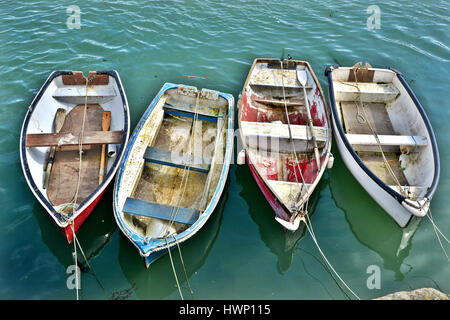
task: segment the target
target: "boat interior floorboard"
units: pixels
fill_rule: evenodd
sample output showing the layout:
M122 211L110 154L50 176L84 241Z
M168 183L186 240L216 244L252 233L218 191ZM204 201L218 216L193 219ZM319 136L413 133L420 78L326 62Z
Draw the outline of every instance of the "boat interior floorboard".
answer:
M79 166L80 164L78 146L61 146L55 153L54 161L51 173L47 192L50 202L55 206L72 202L77 188ZM81 178L78 194L77 203L79 204L89 196L98 186L100 164L101 152L102 148L101 145L85 145L83 148ZM60 131L61 133L72 132L77 132L81 130L84 113L84 104L80 104L73 108L67 115ZM87 109L85 125L85 132L90 131L102 131L102 120L103 108L97 104L88 104Z
M342 114L346 133L355 134L373 134L367 123L362 120L358 115L358 108L360 116L364 117L364 112L359 102L341 102ZM394 130L384 103L377 103L363 102L365 111L368 117L365 121L369 121L379 135L394 135L396 134Z
M186 188L181 188L183 175L187 174L187 170L180 168L153 163L146 163L134 194L134 198L162 204L187 208L198 209L201 200L207 177L206 174L189 170L188 178ZM209 121L197 121L197 128L191 130L193 119L168 115L164 119L156 139L153 146L159 149L171 151L179 154L188 152L192 134L196 135L195 140L202 139L202 148L197 149L198 145L191 146L191 153L204 159L213 156L204 152L206 147L214 144L217 124Z
M397 185L397 183L393 177L390 174L387 169L381 153L369 152L359 152L359 157L370 170L379 178L388 185ZM394 153L385 153L385 156L397 179L402 186L409 185L405 176L403 172L401 164L398 156Z

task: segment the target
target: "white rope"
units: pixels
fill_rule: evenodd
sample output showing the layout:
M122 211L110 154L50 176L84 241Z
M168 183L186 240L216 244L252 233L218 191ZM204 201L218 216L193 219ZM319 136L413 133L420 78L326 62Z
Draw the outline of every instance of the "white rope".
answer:
M333 267L324 254L319 245L317 241L316 237L312 228L312 224L309 218L309 214L306 214L307 222L304 218L303 222L304 221L308 231L310 234L316 246L324 261L333 272L348 290L359 300L360 300L359 296L353 292L353 291L340 276Z
M79 300L79 292L78 284L81 283L81 279L79 277L78 271L78 267L77 250L76 241L74 241L74 252L75 270L75 283L76 295L76 299ZM74 222L72 222L71 225L73 235L75 235L74 226L73 227Z
M168 250L169 255L172 268L173 273L175 277L176 282L178 290L182 300L184 300L183 293L182 295L181 289L176 272L173 261L171 254L171 252L170 248L166 249ZM167 238L165 238L166 242L167 247L168 245Z
M173 271L181 298L184 300L184 298L181 292L181 289L176 272L171 254L171 250L168 244L167 238L169 235L169 228L173 226L175 219L178 214L181 201L184 197L186 189L190 171L191 161L193 157L190 156L191 152L191 146L194 141L194 131L196 127L198 120L198 112L197 112L199 100L199 92L197 91L195 111L193 120L192 125L192 133L191 138L188 145L188 152L186 153L189 157L189 161L184 165L182 179L180 185L180 190L182 187L182 192L178 199L176 206L174 206L171 213L171 217L166 227L165 236L166 244L170 259ZM177 244L180 257L186 281L190 290L191 295L193 298L193 292L190 285L181 251L179 244L175 236L173 236L176 244Z
M445 236L439 229L434 222L434 220L431 213L431 209L429 208L428 212L429 214L427 216L431 223L432 223L433 229L434 231L441 248L449 263L450 261L449 257L443 245L439 235L440 234L447 242L448 244L449 242L449 241ZM439 234L437 233L439 232Z
M429 219L433 226L446 241L448 243L450 243L450 242L446 236L442 233L434 222L434 218L433 218L431 213L431 209L429 207L428 213L429 211L429 215L427 215L428 219Z
M357 108L356 118L359 123L366 123L374 136L383 159L386 168L388 172L391 176L399 188L400 192L404 195L406 194L394 172L386 158L381 145L378 135L376 131L372 126L369 120L366 112L364 106L361 95L360 89L358 84L357 75L354 67L352 71L354 75L356 85L348 83L341 81L340 82L346 85L355 87L357 89L358 95L360 106L359 106L355 100L354 102ZM360 115L360 107L361 106L364 116Z
M301 187L299 193L296 198L298 198L302 193L304 187L306 187L306 193L310 192L309 191L303 176L302 171L300 167L298 158L294 142L292 138L291 128L289 116L287 108L287 104L285 92L284 81L284 74L283 63L280 59L281 75L283 97L284 107L288 125L290 141L292 146L293 151L297 167L301 177L302 182L303 182ZM294 166L294 173L296 180L298 184L300 183L297 175L297 171ZM292 199L291 195L292 191L292 186L290 190L289 198ZM306 94L304 97L305 101L307 99ZM303 210L295 209L299 212ZM304 208L304 204L303 202L302 209Z
M194 293L191 287L189 282L187 273L184 262L182 255L180 245L179 247L179 242L177 241L175 237L174 238L174 239L177 245L180 257L181 262L183 267L185 277L192 299L194 299Z

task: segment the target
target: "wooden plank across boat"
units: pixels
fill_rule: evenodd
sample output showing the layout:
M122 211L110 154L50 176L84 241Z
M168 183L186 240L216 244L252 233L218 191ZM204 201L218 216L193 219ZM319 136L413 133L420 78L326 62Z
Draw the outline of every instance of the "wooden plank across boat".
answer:
M440 172L440 165L438 149L432 127L423 108L400 72L393 69L382 69L358 64L352 67L328 67L325 73L328 79L330 104L334 134L338 148L344 162L353 175L364 188L387 213L402 227L406 227L413 216L422 217L427 214L430 202L436 190Z
M166 83L161 89L143 115L132 135L116 179L113 197L114 216L121 230L136 247L144 258L147 267L169 249L193 236L205 223L212 214L220 198L227 178L232 155L233 139L234 98L229 94L206 89L199 90L195 87Z
M256 182L275 212L275 218L284 228L292 231L298 229L303 206L316 187L322 176L330 158L331 140L331 126L328 118L327 107L321 87L310 65L305 61L270 59L255 59L247 77L238 105L239 111L239 130L245 153L245 159Z
M31 190L56 225L63 231L68 242L72 242L73 236L72 228L76 232L96 206L113 177L120 164L129 137L129 112L126 96L117 71L90 72L87 79L80 71L54 71L46 81L29 107L22 127L20 143L20 155L22 167L26 180ZM82 148L82 156L80 161L80 148Z

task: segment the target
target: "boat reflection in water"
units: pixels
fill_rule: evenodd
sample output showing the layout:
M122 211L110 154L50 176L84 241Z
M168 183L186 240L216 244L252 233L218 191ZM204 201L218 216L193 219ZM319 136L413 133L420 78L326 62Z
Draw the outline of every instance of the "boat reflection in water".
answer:
M238 182L242 187L240 194L245 200L249 208L250 215L252 219L258 226L260 236L265 244L278 258L277 265L277 269L280 274L286 273L292 265L293 257L297 244L307 233L307 229L303 221L297 230L293 231L284 231L275 220L275 214L272 214L273 211L258 188L257 184L252 181L253 179L247 166L238 166L237 170ZM309 200L308 211L311 217L314 213L320 197L320 193L327 183L327 175L324 175L322 179L319 183L316 189L312 194Z
M89 262L94 258L98 256L102 250L108 243L117 226L111 213L112 193L106 192L93 213L88 218L83 226L77 233L77 237ZM69 244L65 241L62 241L63 237L61 233L48 218L47 213L37 201L34 206L33 213L37 221L41 231L42 240L64 268L74 264L73 251L74 251L73 244ZM86 263L80 251L81 250L77 250L78 264L82 272L89 271Z
M119 257L119 263L125 277L130 284L138 298L143 300L156 299L162 299L166 298L178 290L172 269L170 258L168 254L164 255L156 261L147 269L140 256L136 252L135 248L126 237L121 234L120 240ZM227 190L229 181L225 186L223 194L210 218L199 232L180 246L185 267L188 278L202 267L217 237L221 223L225 203L228 195ZM177 246L174 246L171 251L172 257L184 298L190 298L189 290L186 281Z
M405 276L400 269L403 262L409 254L411 247L411 240L420 223L421 219L413 217L406 228L400 228L390 216L385 213L383 209L379 206L352 176L345 166L341 159L336 159L333 170L329 174L331 192L337 206L342 209L352 232L360 243L377 253L383 259L385 268L391 270L395 273L395 279L398 281L402 280ZM345 187L343 187L343 181L345 181ZM340 157L336 151L337 157Z

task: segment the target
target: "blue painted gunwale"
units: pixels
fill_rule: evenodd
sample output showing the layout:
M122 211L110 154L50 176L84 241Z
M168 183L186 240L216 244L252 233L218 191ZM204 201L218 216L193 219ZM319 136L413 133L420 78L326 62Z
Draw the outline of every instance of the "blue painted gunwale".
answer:
M234 134L234 97L230 94L220 92L216 91L220 96L228 101L228 123L226 143L226 150L224 158L224 163L218 184L211 200L203 213L196 222L184 231L167 240L163 238L153 238L149 239L135 232L129 227L122 217L121 210L118 205L118 197L119 189L125 165L127 162L132 148L138 135L149 116L164 93L170 89L175 89L181 86L188 88L194 88L196 87L185 85L179 85L171 83L165 83L144 113L130 138L121 164L116 177L113 195L113 207L114 215L119 226L122 231L127 237L137 248L142 257L146 257L146 262L147 266L152 262L158 258L177 242L183 242L185 237L195 234L204 224L212 214L219 200L226 182L227 178L233 150Z

